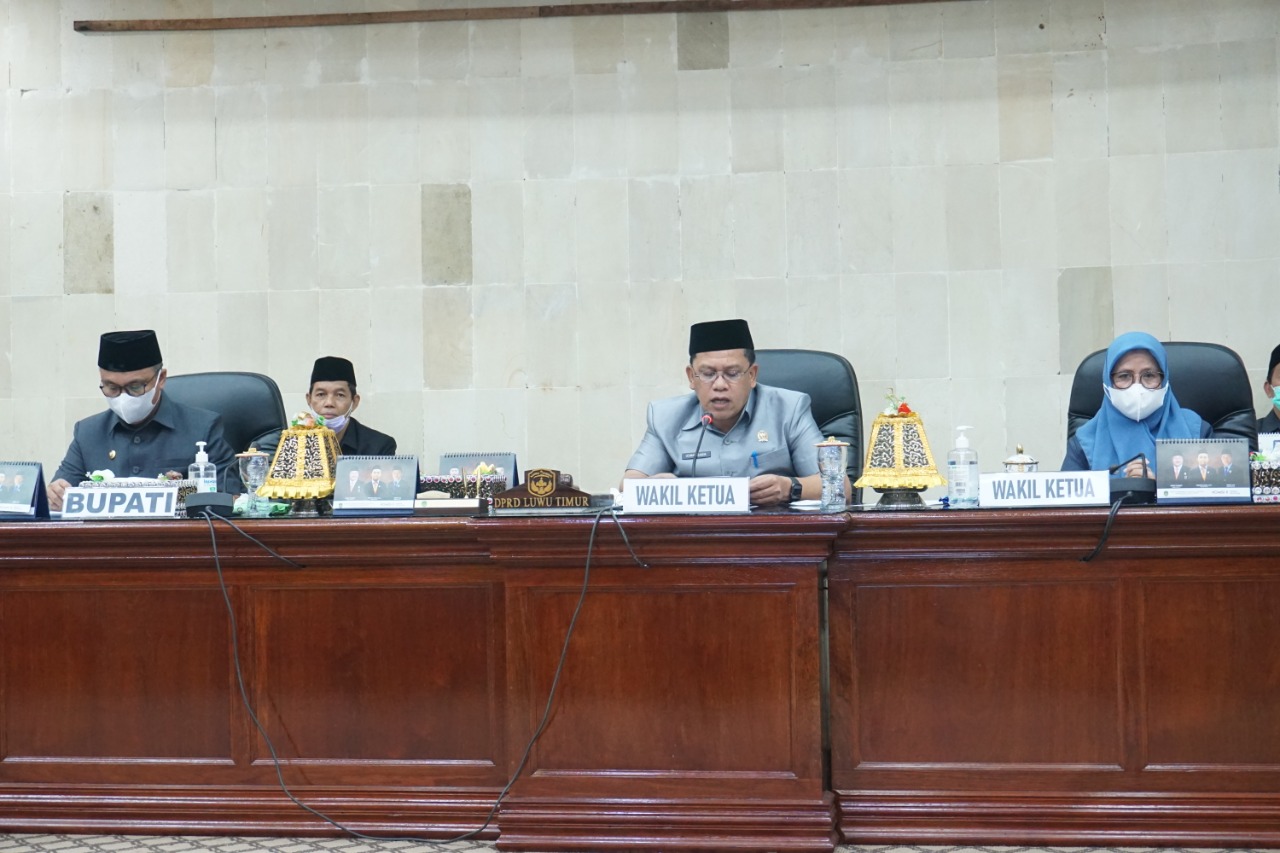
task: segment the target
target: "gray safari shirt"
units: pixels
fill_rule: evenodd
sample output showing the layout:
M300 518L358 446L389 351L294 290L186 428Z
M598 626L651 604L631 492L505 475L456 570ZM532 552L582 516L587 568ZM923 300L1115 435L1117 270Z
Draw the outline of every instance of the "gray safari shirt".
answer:
M694 455L697 448L696 476L754 476L765 473L802 477L818 474L816 444L824 440L812 416L809 395L799 392L758 384L752 392L737 423L726 434L708 425L699 450L702 410L696 395L692 393L651 402L648 407L646 432L626 468L649 474L674 473L678 476L694 476Z
M196 441L205 441L209 459L217 468L219 490L231 493L242 491L234 452L225 439L220 416L214 412L180 403L163 393L154 416L141 427L131 428L109 409L75 423L72 442L54 477L78 486L92 470L109 469L118 477L156 477L170 470L185 474L197 451Z

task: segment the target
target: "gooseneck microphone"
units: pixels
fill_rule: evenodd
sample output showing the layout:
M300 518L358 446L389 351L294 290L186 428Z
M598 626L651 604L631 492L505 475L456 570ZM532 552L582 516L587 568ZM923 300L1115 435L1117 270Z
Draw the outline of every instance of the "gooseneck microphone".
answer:
M696 469L700 453L700 449L707 433L707 430L713 421L713 417L708 413L704 413L701 418L701 430L693 458L691 476L696 477Z
M1110 474L1114 474L1123 468L1125 468L1132 462L1140 459L1144 459L1144 472L1148 471L1147 470L1145 462L1145 454L1141 452L1122 462L1116 464L1110 467L1108 470Z
M1145 453L1139 453L1134 456L1109 468L1110 480L1110 492L1112 502L1122 501L1128 504L1151 504L1156 502L1156 483L1146 465ZM1124 475L1116 476L1117 473L1138 459L1143 459L1144 478L1131 478Z

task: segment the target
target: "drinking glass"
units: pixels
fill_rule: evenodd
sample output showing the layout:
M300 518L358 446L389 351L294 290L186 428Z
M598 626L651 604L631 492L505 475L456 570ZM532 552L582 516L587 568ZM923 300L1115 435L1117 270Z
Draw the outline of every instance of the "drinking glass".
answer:
M849 443L830 438L817 445L818 465L821 477L822 488L821 497L821 510L827 512L838 512L846 507L844 488Z
M262 501L258 495L258 490L264 483L267 475L269 464L269 455L261 452L251 452L239 455L239 468L241 479L247 491L247 502L245 515L249 517L261 517L265 514Z

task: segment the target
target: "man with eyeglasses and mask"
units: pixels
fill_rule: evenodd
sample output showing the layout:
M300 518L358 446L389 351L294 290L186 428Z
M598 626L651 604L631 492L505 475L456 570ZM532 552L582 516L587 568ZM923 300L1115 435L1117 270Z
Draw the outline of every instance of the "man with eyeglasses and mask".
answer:
M1139 332L1130 332L1117 337L1108 348L1101 377L1104 396L1099 412L1069 439L1061 471L1105 470L1122 465L1126 477L1152 478L1156 439L1197 439L1210 437L1213 429L1198 414L1179 405L1172 391L1165 349L1152 335Z
M824 440L811 414L809 395L757 383L754 343L746 320L736 319L693 324L690 331L689 362L685 372L692 393L649 403L646 433L627 465L624 478L711 476L749 476L751 504L768 506L821 497L821 484L815 445Z
M100 389L106 399L108 410L76 422L68 450L47 488L50 509L61 511L65 489L88 478L91 471L109 469L118 477L154 478L175 470L185 475L196 454L198 441L205 441L209 460L216 466L220 490L235 493L241 489L233 451L224 437L220 414L180 403L162 394L166 375L156 333L151 330L107 332L100 337L99 356Z

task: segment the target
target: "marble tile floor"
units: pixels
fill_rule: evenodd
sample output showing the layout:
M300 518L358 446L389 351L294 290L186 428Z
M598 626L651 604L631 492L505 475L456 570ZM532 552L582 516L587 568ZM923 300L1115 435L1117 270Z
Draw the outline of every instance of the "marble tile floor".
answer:
M0 835L0 853L136 853L192 853L196 851L216 851L220 853L489 853L498 849L492 842L469 841L440 843L397 840L381 842L339 838L292 838L270 837L82 835L19 833ZM1115 848L1093 847L895 846L844 846L836 848L836 853L1112 853L1248 853L1244 848L1229 851L1219 848Z

